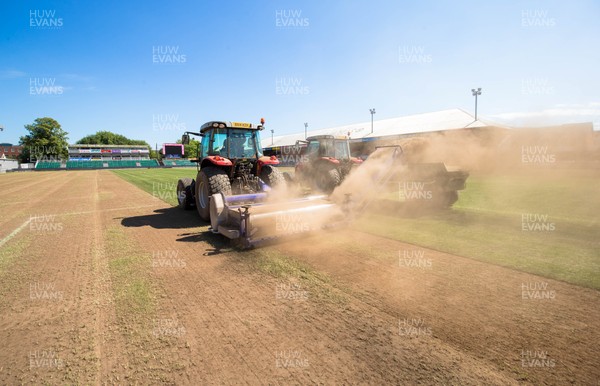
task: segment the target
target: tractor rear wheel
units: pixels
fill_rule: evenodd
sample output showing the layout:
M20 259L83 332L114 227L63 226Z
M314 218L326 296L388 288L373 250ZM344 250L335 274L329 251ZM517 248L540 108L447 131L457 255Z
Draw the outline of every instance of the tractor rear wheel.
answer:
M209 197L214 194L218 193L222 193L225 195L231 195L231 185L229 177L226 172L219 168L213 166L202 168L198 173L196 181L196 208L201 218L206 221L210 221L210 216Z
M426 201L424 206L432 210L441 210L451 208L454 203L458 200L458 191L446 191L438 190L433 192L433 199Z
M180 208L188 210L195 206L194 193L195 184L193 178L183 178L179 180L177 186L177 193L178 205Z
M316 187L323 192L328 194L332 192L341 182L341 176L338 168L334 165L328 164L330 165L325 165L317 170L316 180L315 178Z
M277 168L270 165L266 165L261 168L260 177L269 187L273 188L285 184L286 180L283 174Z
M444 202L443 204L445 208L450 208L458 199L458 192L456 191L449 191L444 193Z

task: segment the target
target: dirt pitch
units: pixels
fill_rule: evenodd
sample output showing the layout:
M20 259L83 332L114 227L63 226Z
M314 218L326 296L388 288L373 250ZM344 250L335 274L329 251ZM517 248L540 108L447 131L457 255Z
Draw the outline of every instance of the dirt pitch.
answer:
M600 384L600 294L596 291L358 232L331 233L318 237L247 252L233 251L221 238L209 234L193 212L181 212L106 171L17 173L0 177L0 374L0 384L32 383L37 384L326 384ZM293 257L295 275L280 275L270 258L283 255ZM128 303L130 294L138 296Z

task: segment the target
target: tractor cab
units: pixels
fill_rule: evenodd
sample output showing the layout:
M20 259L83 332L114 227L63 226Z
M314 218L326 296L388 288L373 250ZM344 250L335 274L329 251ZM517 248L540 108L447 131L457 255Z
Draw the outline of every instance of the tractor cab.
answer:
M314 136L307 139L306 153L304 154L309 158L313 158L324 157L338 160L345 161L350 159L350 151L347 137L341 136L321 135L323 136Z
M181 206L188 208L195 205L201 217L205 220L209 220L209 197L217 193L221 193L225 195L250 194L258 193L268 190L274 186L285 182L283 174L274 167L280 163L275 156L268 157L263 155L260 145L260 132L264 127L262 118L259 126L244 122L212 121L203 124L199 133L186 132L181 139L183 144L189 143L189 134L202 136L198 154L198 170L197 179L183 182L178 190Z
M296 175L302 180L322 191L327 193L331 193L351 171L354 166L361 163L363 160L351 157L348 137L344 136L322 135L307 138L304 144L302 161L297 164L295 168ZM297 142L297 147L301 144Z
M232 160L235 159L246 159L250 158L257 159L263 155L260 146L260 137L259 132L263 126L255 126L249 123L235 122L208 122L202 126L201 130L202 140L199 154L200 158L218 156Z

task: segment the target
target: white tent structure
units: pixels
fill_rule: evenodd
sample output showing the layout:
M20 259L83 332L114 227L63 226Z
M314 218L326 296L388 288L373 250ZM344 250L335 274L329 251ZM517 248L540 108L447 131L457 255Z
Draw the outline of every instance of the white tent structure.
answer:
M371 133L371 121L323 129L311 130L307 132L307 137L318 135L349 135L352 139L384 137L389 136L431 132L458 129L484 127L492 125L478 119L476 122L472 115L460 109L449 109L440 111L406 116L381 120L375 120L373 124L373 133ZM262 139L261 144L263 148L294 145L297 140L305 140L305 132L298 133L280 136L274 136L272 141L270 136L266 136Z

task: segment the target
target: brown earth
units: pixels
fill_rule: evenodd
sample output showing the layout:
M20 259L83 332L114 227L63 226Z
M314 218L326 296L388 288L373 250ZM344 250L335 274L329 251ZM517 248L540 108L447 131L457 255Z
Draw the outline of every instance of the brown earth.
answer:
M0 384L131 384L507 384L599 384L600 298L599 292L354 231L339 232L247 252L234 251L221 237L210 234L194 212L183 212L142 191L108 171L81 171L13 174L0 177L0 375ZM523 299L523 285L545 283L554 296L546 299ZM269 274L281 256L292 256L297 275ZM146 290L153 296L147 302L124 302L126 288L143 298ZM132 272L141 277L126 277Z

